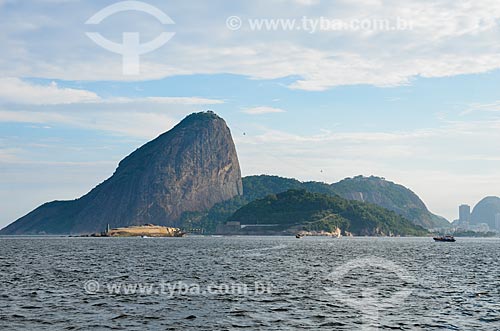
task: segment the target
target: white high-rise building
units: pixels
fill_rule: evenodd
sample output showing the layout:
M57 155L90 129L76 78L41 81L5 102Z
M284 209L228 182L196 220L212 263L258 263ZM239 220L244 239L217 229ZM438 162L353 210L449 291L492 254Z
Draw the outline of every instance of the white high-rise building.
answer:
M459 207L459 219L461 226L465 227L467 229L470 223L471 217L471 207L468 205L464 204Z

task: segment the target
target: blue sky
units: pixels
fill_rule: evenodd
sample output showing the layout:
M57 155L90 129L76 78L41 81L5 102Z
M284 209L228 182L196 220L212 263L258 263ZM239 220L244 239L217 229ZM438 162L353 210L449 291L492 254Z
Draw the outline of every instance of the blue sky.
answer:
M421 196L431 210L450 219L456 218L459 203L474 204L486 195L500 195L500 92L500 5L494 1L413 1L409 3L379 0L335 1L296 0L254 1L145 1L167 14L176 24L163 25L147 14L130 11L115 14L94 27L84 23L99 10L118 1L41 0L30 1L0 0L0 201L0 228L44 202L57 199L73 199L85 193L112 174L119 160L147 141L170 128L190 112L212 109L226 119L233 133L244 175L267 173L302 179L332 182L360 174L381 176L409 187ZM252 30L250 19L294 19L300 22L303 17L344 21L379 19L410 22L412 28L399 31L369 28L360 31L353 28L340 31ZM101 48L85 35L91 30L119 43L123 32L139 32L142 42L152 40L162 31L175 32L174 37L156 51L140 56L140 75L124 75L121 56ZM236 30L227 27L227 17L238 16L242 25Z

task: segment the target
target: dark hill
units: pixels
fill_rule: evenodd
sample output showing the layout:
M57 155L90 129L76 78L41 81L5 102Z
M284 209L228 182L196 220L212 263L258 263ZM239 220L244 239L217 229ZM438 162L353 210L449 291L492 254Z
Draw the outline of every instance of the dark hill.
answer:
M211 112L203 112L189 115L174 128L141 147L122 160L112 177L100 184L83 197L72 201L56 201L44 204L0 231L2 235L25 234L77 234L99 232L105 229L108 223L113 227L136 225L151 223L159 225L173 226L178 225L179 216L186 211L197 212L206 211L218 202L225 201L242 194L241 173L235 148L230 131L224 120Z
M500 198L498 197L491 196L483 199L475 206L472 212L471 219L471 224L476 224L485 223L489 225L490 229L496 229L496 215L500 213Z
M194 228L202 228L209 232L215 231L216 225L225 221L238 209L254 200L263 198L271 194L277 194L292 189L304 189L312 193L319 193L332 196L339 195L346 199L372 203L393 211L418 225L428 229L443 227L449 227L450 223L444 218L432 214L418 196L407 188L378 177L357 177L345 179L337 183L329 184L318 182L301 182L295 179L285 178L276 176L261 175L243 177L243 187L244 195L215 205L208 213L190 213L184 215L184 224L187 229Z
M401 185L386 180L382 178L373 176L369 177L358 176L353 178L348 178L332 185L333 191L346 199L362 201L372 203L393 211L411 221L415 224L423 227L427 229L447 227L451 226L449 222L442 217L432 214L427 208L423 201L411 190Z
M355 235L385 236L392 235L400 236L417 235L426 235L427 231L393 212L373 204L353 200L349 201L338 196L333 196L317 193L311 193L304 190L290 190L282 193L270 195L252 202L239 209L230 217L228 221L238 222L242 225L249 225L253 227L260 225L264 229L268 228L277 231L297 230L322 231L333 232L338 228L344 233L349 232Z

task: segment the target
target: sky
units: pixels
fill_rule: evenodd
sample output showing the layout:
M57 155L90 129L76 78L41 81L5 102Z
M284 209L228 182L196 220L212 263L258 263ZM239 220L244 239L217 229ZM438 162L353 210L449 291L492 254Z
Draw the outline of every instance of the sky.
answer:
M401 184L418 193L430 210L451 220L458 218L458 205L465 203L474 206L483 196L500 195L500 3L496 0L469 1L461 0L331 0L177 1L43 0L0 0L0 228L47 201L76 199L113 174L119 161L144 143L173 127L189 113L211 109L225 119L233 134L243 175L270 174L329 183L358 175L376 175ZM91 37L99 32L105 47ZM128 42L130 36L137 36L139 46Z

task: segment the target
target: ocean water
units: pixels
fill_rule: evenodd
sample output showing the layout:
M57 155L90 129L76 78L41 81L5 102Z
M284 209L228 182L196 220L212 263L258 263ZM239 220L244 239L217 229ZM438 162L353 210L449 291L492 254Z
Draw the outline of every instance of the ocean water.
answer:
M500 330L500 239L460 239L455 243L435 243L429 238L348 238L230 237L143 238L12 238L2 237L0 241L0 330L324 330Z

